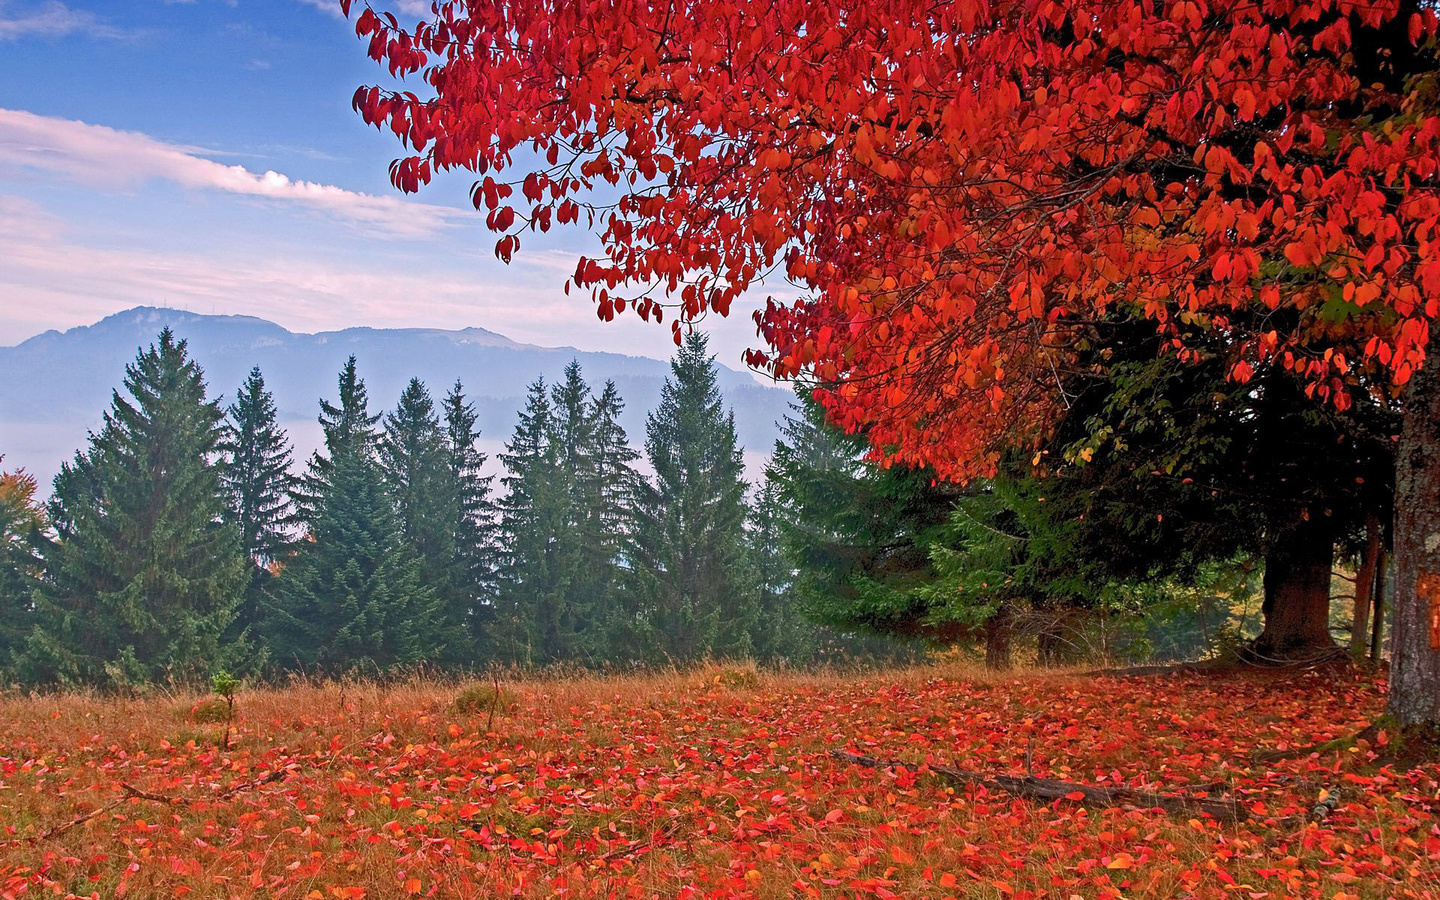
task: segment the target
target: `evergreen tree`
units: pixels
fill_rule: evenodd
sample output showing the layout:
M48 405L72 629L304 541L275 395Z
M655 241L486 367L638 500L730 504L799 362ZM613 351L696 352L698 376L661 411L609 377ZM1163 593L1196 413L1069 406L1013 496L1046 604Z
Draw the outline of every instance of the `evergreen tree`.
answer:
M837 627L815 620L807 613L798 585L800 574L787 551L786 531L796 523L801 514L788 500L771 467L767 469L765 481L752 499L747 527L748 546L755 572L757 627L752 631L755 657L771 663L806 664L830 660L852 662L863 659L893 662L913 659L915 648L909 643L861 629Z
M239 535L242 551L252 563L250 582L232 630L242 633L255 624L260 597L272 577L270 567L284 558L293 546L294 509L291 500L297 481L291 473L291 449L284 431L278 426L276 407L259 368L255 366L237 393L235 401L228 407L223 440L220 447L223 464L221 475L228 501L227 517Z
M384 433L379 444L380 470L394 503L404 539L423 561L421 579L440 602L441 620L437 642L438 658L455 664L473 660L467 636L473 591L469 559L461 556L458 544L465 500L460 474L451 467L456 458L425 385L413 378L403 391L396 409L386 416Z
M607 380L600 394L595 398L592 416L594 422L593 429L592 471L598 500L599 529L610 536L618 554L621 541L632 531L636 504L641 488L641 477L634 467L640 455L631 445L619 418L625 407L614 382Z
M561 382L547 390L542 380L532 385L526 406L505 454L507 496L500 502L500 565L494 631L506 657L531 664L564 661L594 662L614 655L608 641L619 572L623 564L638 479L633 467L635 456L617 419L624 406L612 382L596 397L584 381L578 363L570 363Z
M22 470L0 473L0 678L8 676L12 661L34 624L33 592L42 571L36 549L43 544L46 525L44 513L36 499L37 484L34 478Z
M745 538L746 487L742 454L737 442L733 414L724 410L717 384L717 371L703 335L692 331L673 360L658 408L648 416L646 452L654 472L654 486L640 509L631 582L630 626L648 656L683 661L712 656L737 656L751 653L750 630L755 624L754 594Z
M454 498L449 476L449 458L445 438L429 392L420 380L412 378L402 393L395 410L385 417L384 430L378 444L378 461L383 480L391 495L403 536L425 562L427 579L445 580L445 571L454 555L452 527Z
M337 672L355 669L379 670L436 659L441 624L437 598L421 579L422 560L406 542L374 459L362 445L352 444L327 461L328 480L319 491L311 541L304 544L277 582L277 600L266 621L266 635L273 659L283 665Z
M443 402L447 461L455 498L451 522L454 551L455 589L446 607L450 622L462 625L469 636L469 645L465 654L470 662L477 659L484 650L482 639L488 631L495 604L494 539L494 506L489 495L492 478L482 474L487 458L477 447L480 433L476 425L479 415L465 397L462 385L458 379Z
M21 667L27 680L126 686L172 677L195 677L227 663L221 637L232 622L246 582L247 564L234 529L224 521L226 505L216 455L222 436L223 414L217 402L207 400L202 372L168 328L125 371L126 398L116 391L101 428L56 478L50 514L58 539L47 551L48 577L36 593L38 624L22 654Z
M265 634L274 659L282 665L316 668L331 672L357 669L379 670L436 659L444 636L436 596L422 581L422 559L405 536L392 493L378 460L380 446L374 427L380 416L369 414L366 390L351 357L339 377L339 406L320 401L327 454L316 453L312 459L306 487L310 534L278 581L275 601L265 621ZM416 402L420 418L424 417L423 404Z
M625 574L632 555L638 504L644 495L645 483L634 467L640 454L632 447L619 418L625 406L613 381L607 381L592 405L592 446L589 472L582 497L585 511L582 528L585 535L583 571L587 577L586 589L591 595L597 632L606 636L597 640L596 654L607 660L627 656L627 649L616 642L616 626L624 622L623 604L620 595Z
M529 664L554 661L574 639L574 623L564 605L567 574L562 563L559 537L569 511L569 498L560 463L554 411L544 379L538 379L528 388L527 401L501 459L507 471L502 480L507 492L499 504L499 582L492 636L498 655L513 662Z
M779 485L767 472L767 477L751 503L746 531L747 543L755 574L757 628L753 636L755 655L764 661L804 661L813 657L819 649L819 628L801 615L794 593L795 571L783 550L781 536L783 528L794 512L786 503Z
M558 467L555 486L560 489L561 524L553 536L551 558L562 583L556 627L545 644L547 659L592 661L605 650L601 624L605 598L613 573L614 562L602 532L601 487L597 460L595 400L577 361L572 360L565 368L562 380L550 391L554 425L552 438Z
M298 519L312 526L318 515L319 494L332 478L334 461L351 448L366 454L373 453L376 431L375 427L382 414L368 414L368 399L365 384L358 376L356 356L352 355L347 360L338 377L339 397L338 407L321 398L321 413L318 419L324 437L325 453L315 452L309 461L306 474L301 479L295 498Z
M553 440L556 445L556 457L562 472L572 490L589 475L593 466L594 423L591 412L592 395L588 384L584 381L578 361L572 360L564 369L563 380L551 388L551 407L553 411Z
M933 580L932 546L942 535L957 493L952 486L936 482L929 473L900 467L879 468L864 461L867 445L864 434L848 435L830 425L820 404L802 389L793 413L784 420L766 476L775 483L789 511L779 526L780 539L786 555L796 569L794 591L798 605L813 619L846 632L859 629L877 633L949 641L960 636L967 626L930 618L928 606L913 590Z

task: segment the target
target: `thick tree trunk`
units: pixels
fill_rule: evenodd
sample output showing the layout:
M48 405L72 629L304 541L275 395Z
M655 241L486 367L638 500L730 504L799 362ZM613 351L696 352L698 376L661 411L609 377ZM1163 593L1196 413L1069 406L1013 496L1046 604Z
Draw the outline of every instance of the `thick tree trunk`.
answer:
M1363 660L1368 650L1369 640L1369 620L1374 592L1377 581L1377 570L1383 550L1383 528L1379 517L1372 513L1367 518L1367 537L1359 568L1356 574L1350 647L1352 655L1357 661Z
M1263 580L1264 598L1262 609L1265 623L1262 632L1247 650L1248 659L1264 663L1280 663L1318 658L1336 649L1329 630L1330 586L1334 553L1334 527L1332 519L1319 514L1313 514L1279 539L1267 555Z
M1008 607L1003 607L985 623L985 664L987 669L997 671L1010 669L1013 665L1011 652L1014 628L1014 617Z
M1405 413L1396 473L1394 548L1395 564L1393 635L1389 711L1404 726L1440 726L1440 322L1431 325L1425 362L1410 382L1405 397Z

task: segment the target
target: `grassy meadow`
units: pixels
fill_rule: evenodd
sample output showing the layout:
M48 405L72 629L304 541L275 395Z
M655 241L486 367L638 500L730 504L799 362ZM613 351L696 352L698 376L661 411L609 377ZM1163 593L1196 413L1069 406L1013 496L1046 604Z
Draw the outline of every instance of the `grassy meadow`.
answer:
M238 691L233 716L211 696L159 694L136 700L78 694L0 697L0 897L376 898L437 897L910 897L925 898L1416 897L1440 895L1440 768L1388 766L1385 734L1306 751L1305 747L1351 736L1381 713L1383 682L1375 674L1336 671L1084 677L1065 672L993 676L959 664L855 674L772 673L734 665L633 676L538 677L493 684L412 680L402 683L330 682ZM1237 802L1243 822L1066 796L1046 803L990 786L956 784L925 768L859 767L829 754L836 748L895 762L951 766L985 776L1026 776Z

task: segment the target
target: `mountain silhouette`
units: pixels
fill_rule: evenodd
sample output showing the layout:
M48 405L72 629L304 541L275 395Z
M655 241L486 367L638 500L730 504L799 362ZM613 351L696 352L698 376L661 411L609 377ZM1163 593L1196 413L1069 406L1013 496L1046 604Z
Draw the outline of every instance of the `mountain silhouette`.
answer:
M252 366L259 364L301 461L319 444L318 400L335 398L337 372L352 353L368 389L372 412L391 409L409 378L418 376L438 399L459 378L479 412L483 443L492 456L509 436L528 385L541 375L550 383L572 359L579 361L585 378L596 389L613 378L627 406L621 419L634 446L643 445L646 413L657 403L669 363L644 357L523 344L486 329L375 328L361 327L313 334L297 333L257 317L199 314L168 308L138 307L106 317L93 325L40 334L12 347L0 347L0 451L5 469L24 467L45 484L85 442L88 430L97 428L128 363L167 326L188 343L191 354L203 368L210 396L232 396ZM754 475L760 459L770 451L791 396L788 391L759 384L750 374L721 366L718 379L728 407L734 409L739 437Z

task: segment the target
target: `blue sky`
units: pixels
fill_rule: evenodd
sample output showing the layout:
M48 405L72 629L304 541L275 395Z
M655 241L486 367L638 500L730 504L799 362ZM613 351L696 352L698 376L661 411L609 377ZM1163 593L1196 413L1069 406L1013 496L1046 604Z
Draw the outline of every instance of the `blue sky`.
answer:
M603 325L585 296L565 297L561 287L578 254L596 250L593 238L572 229L527 237L521 253L509 267L492 258L492 238L466 200L469 177L449 176L409 199L390 188L386 174L399 143L363 125L349 107L355 87L384 80L331 0L0 0L0 344L13 344L49 328L68 328L140 304L262 316L299 332L351 326L485 327L521 341L666 357L672 348L668 331L627 316ZM740 368L740 352L757 341L748 313L764 298L705 326L723 363ZM419 0L390 0L389 8L415 19L429 6Z

